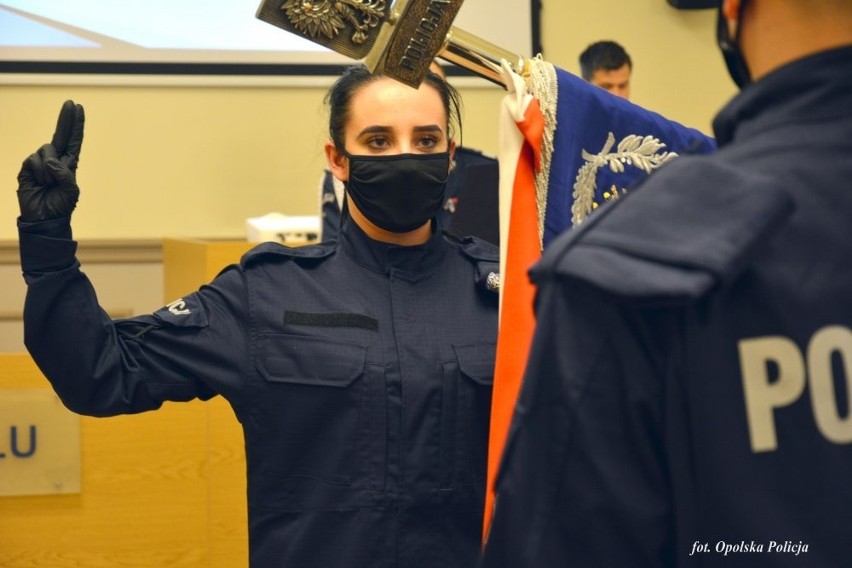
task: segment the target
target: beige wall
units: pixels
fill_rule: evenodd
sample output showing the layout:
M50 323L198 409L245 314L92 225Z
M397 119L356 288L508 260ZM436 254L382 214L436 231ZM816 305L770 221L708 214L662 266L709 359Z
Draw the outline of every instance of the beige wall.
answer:
M243 237L245 218L275 211L293 214L315 214L317 176L324 163L320 149L325 137L324 86L178 86L96 85L0 84L0 177L6 180L0 193L0 239L15 239L15 176L24 157L50 138L61 101L70 97L85 105L87 112L86 138L79 172L82 194L74 225L76 236L83 238L159 238L164 236ZM734 91L713 42L713 13L674 10L663 0L597 0L593 2L543 0L542 40L547 59L575 73L577 54L591 41L608 37L624 43L635 60L634 101L708 133L711 116ZM466 109L465 144L496 152L496 118L502 93L481 80L472 80L477 86L462 86Z

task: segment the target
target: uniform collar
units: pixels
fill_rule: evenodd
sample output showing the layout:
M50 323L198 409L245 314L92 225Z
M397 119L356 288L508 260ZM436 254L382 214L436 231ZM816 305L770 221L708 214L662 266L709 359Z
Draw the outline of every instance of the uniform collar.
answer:
M442 235L436 229L434 219L432 223L433 234L425 244L411 246L403 246L380 242L372 239L348 216L343 222L341 228L340 247L343 252L358 264L370 270L385 274L393 270L414 275L425 273L430 271L439 264L445 252Z
M811 55L780 67L744 89L725 106L715 119L713 125L716 138L720 146L726 145L736 138L750 137L762 131L784 124L796 123L800 120L836 120L847 116L852 100L852 45Z

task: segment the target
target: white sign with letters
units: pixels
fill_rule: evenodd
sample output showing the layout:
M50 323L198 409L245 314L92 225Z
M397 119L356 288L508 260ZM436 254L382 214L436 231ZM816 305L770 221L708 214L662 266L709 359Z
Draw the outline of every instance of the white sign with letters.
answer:
M0 389L0 496L79 493L81 489L81 471L80 417L65 408L55 393L48 389Z

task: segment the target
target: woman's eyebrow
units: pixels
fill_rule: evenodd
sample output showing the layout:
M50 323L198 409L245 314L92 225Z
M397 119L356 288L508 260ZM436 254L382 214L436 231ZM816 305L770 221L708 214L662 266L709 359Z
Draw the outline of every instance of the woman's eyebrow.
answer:
M373 125L364 128L357 136L360 137L368 134L385 133L393 132L393 128L389 126L377 125ZM426 132L431 133L439 133L443 134L443 129L438 125L424 125L422 126L417 126L412 129L415 133L422 133Z
M391 132L392 128L388 126L374 125L375 126L370 126L363 129L357 136L362 136L365 134L382 133Z
M412 129L416 132L436 132L443 133L443 129L437 125L428 125L424 126L419 126Z

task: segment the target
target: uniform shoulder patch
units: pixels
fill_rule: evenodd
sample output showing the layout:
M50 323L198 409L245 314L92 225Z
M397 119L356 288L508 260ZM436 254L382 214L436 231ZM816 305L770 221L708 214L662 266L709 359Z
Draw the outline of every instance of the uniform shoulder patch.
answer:
M155 312L154 311L153 317L162 323L170 326L179 327L207 327L208 323L208 319L206 310L198 297L197 292L172 301Z
M784 226L794 210L794 202L790 196L775 186L768 176L734 167L713 156L680 158L651 176L627 196L602 208L583 223L559 237L547 247L541 260L530 273L534 281L538 281L551 275L576 278L618 296L635 300L655 302L698 298L716 286L734 280L755 256L757 250Z

